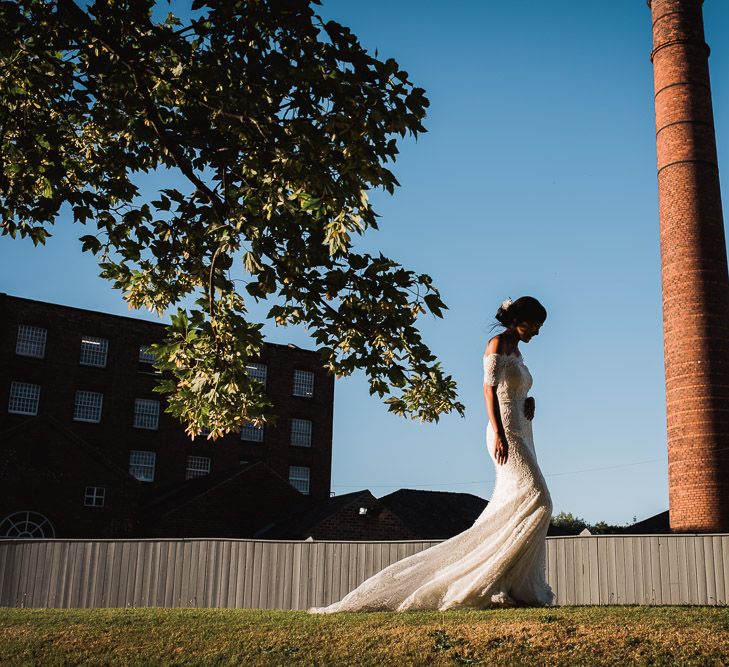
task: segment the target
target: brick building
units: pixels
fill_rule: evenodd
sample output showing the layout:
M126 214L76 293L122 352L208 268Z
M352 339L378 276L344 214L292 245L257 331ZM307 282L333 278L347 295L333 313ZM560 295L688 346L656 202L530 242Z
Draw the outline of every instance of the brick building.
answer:
M128 536L149 533L144 517L154 516L159 521L159 513L149 511L161 498L191 483L202 490L218 477L225 480L225 493L217 483L215 494L220 500L218 522L229 520L252 531L252 523L230 513L242 511L229 492L243 483L237 474L243 465L250 489L254 476L263 489L265 477L278 494L265 500L278 514L286 504L327 499L330 495L334 380L321 366L318 353L287 345L266 344L259 360L248 369L263 382L279 421L262 429L247 427L214 442L201 436L191 441L178 421L165 413L165 397L152 391L158 378L145 348L164 337L164 325L0 294L0 535L37 532L50 536ZM176 517L178 535L187 532ZM256 499L244 493L249 506ZM204 528L198 525L192 532L198 534ZM28 529L17 528L24 520Z

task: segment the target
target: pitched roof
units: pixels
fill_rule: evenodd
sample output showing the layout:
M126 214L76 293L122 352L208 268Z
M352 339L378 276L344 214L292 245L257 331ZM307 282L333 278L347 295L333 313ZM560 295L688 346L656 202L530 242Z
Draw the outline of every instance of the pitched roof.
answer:
M367 489L331 497L320 502L313 502L300 511L283 516L256 533L255 537L260 537L271 539L278 537L292 538L294 536L303 536L315 526L325 519L335 514L350 504L359 501L363 496L371 500L375 500L371 493Z
M58 433L68 441L85 452L87 456L108 469L129 483L138 485L140 489L143 483L133 476L126 470L118 466L106 456L105 452L97 447L92 445L69 429L54 417L46 413L41 413L0 432L0 436L3 440L11 438L18 434L27 435L33 431L46 427L52 428L54 433Z
M201 477L185 480L163 490L149 500L140 511L146 520L158 518L191 502L217 488L229 483L239 477L260 474L273 476L279 479L288 487L289 483L263 462L259 461L240 466L226 469L210 473Z
M471 527L476 519L483 511L488 503L485 499L468 493L406 489L401 489L378 499L381 503L401 519L410 530L424 539L447 539Z
M670 533L669 511L667 510L637 522L624 528L621 532L632 534L653 533Z

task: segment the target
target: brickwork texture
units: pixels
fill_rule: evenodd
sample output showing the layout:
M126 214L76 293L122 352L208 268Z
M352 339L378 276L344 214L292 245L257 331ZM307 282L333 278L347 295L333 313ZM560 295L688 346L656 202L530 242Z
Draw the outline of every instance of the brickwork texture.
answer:
M729 532L729 284L708 64L709 49L704 40L702 0L655 0L651 1L655 103L667 417L670 525L672 532Z
M284 345L266 344L259 360L267 366L266 392L273 402L277 423L265 428L262 443L243 440L236 432L214 442L202 436L190 441L181 424L165 412L165 398L152 390L158 379L152 368L139 362L139 348L162 339L164 327L160 324L0 294L0 520L19 511L34 510L52 521L58 536L127 536L132 531L130 505L142 506L186 481L187 456L209 457L211 475L238 468L243 464L263 463L288 484L290 465L310 468L309 501L321 501L330 497L334 378L324 371L318 353ZM15 381L40 386L37 417L10 411L11 386ZM15 352L21 325L43 328L47 334L45 350L39 359ZM76 390L103 394L100 422L86 422L73 419ZM80 363L81 337L88 336L109 341L106 362L101 368ZM151 429L136 428L133 423L135 399L161 400L158 428ZM153 480L141 482L129 475L131 450L153 451L156 456ZM280 503L260 494L256 502L250 492L228 502L229 515L215 517L218 524L230 515L239 523L241 507L256 504L280 512ZM291 445L292 418L311 421L311 446ZM313 396L296 396L292 389L295 370L314 373ZM84 506L86 486L104 487L106 494L104 508ZM181 528L187 516L190 530L200 531L198 518L189 511L176 517L177 536L186 534ZM127 480L121 479L82 448L86 443ZM69 498L67 505L58 501L61 496ZM258 506L248 514L257 517Z

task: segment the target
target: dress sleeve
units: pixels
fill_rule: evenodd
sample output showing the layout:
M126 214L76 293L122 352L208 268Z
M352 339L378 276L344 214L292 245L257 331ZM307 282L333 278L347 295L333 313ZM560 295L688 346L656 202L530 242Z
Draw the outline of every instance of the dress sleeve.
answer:
M496 386L502 378L503 359L503 355L492 353L483 356L484 376L484 385Z

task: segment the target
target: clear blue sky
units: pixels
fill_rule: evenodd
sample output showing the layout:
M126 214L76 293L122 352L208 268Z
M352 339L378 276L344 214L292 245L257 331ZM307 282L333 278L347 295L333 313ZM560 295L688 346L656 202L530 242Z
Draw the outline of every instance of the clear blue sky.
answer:
M431 274L449 308L445 320L424 319L423 335L458 383L468 415L447 417L433 426L389 416L380 401L370 397L362 375L336 382L333 488L339 494L368 487L377 497L401 487L471 492L489 498L495 471L486 451L481 358L499 302L526 294L538 297L550 313L543 330L521 350L534 378L536 414L533 424L538 456L552 494L555 512L568 511L590 520L624 523L668 508L662 320L652 81L650 15L644 0L592 2L526 0L467 2L368 1L326 2L322 13L351 27L367 48L396 59L431 99L426 135L403 143L395 172L402 186L394 196L373 194L382 229L361 240L360 248L380 250L411 269ZM0 237L0 289L11 294L119 314L130 314L120 294L100 279L93 256L81 255L77 237L86 232L64 219L45 248ZM707 0L704 9L712 80L720 167L729 163L729 2ZM301 330L266 327L269 340L313 346ZM145 183L152 190L162 181Z

